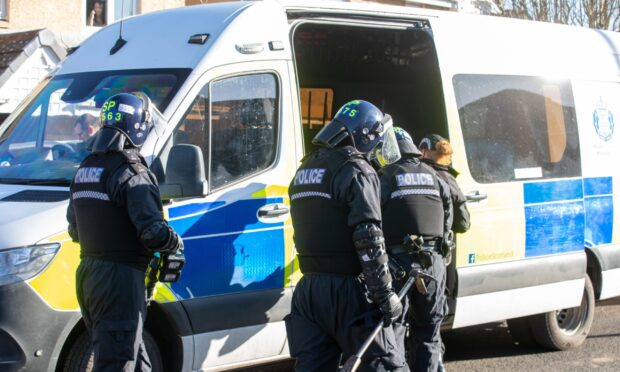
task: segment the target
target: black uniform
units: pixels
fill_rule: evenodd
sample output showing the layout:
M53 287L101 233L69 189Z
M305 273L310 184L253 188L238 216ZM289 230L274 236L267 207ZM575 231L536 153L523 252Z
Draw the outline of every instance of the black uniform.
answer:
M440 327L445 314L446 297L445 292L446 271L443 260L440 254L442 239L452 224L452 209L449 188L437 175L435 171L415 157L407 157L382 169L380 174L382 197L383 218L385 237L389 252L403 268L418 267L438 281L425 280L428 293L421 293L415 286L404 301L406 309L411 304L411 336L407 343L407 350L410 354L409 365L413 371L437 371L441 359L442 345L440 334ZM403 244L404 236L413 235L423 236L425 242L423 246L424 253L411 253ZM406 310L401 319L393 324L397 337L403 337L406 332ZM427 266L425 266L422 254L429 258Z
M71 185L71 198L67 214L70 235L81 244L81 262L77 271L77 296L85 323L92 340L95 357L94 371L150 371L150 364L142 339L142 329L146 314L145 272L152 253L145 247L164 246L174 233L170 230L165 232L167 225L163 219L162 206L156 180L136 150L127 150L93 154L86 158L81 164Z
M441 178L449 185L453 207L453 222L451 230L457 233L464 233L470 228L470 216L466 204L467 200L457 183L456 178L460 173L450 166L442 165L436 163L429 159L423 159L424 162L432 167Z
M297 358L296 371L335 371L342 356L342 362L355 353L380 319L378 308L366 300L365 287L359 277L362 269L353 240L355 226L365 223L373 223L379 226L381 221L379 180L375 172L363 156L352 147L334 149L321 149L307 156L298 170L289 188L296 246L301 271L304 275L297 285L293 296L291 313L286 319L291 355ZM392 328L388 326L381 331L362 359L359 371L407 371L408 369Z

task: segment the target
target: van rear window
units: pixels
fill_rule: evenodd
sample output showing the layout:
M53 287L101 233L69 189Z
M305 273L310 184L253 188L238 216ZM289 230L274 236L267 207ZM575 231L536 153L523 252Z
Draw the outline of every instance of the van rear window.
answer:
M579 145L576 116L571 86L569 80L548 80L540 77L489 75L468 75L454 75L453 81L470 172L476 181L482 183L492 183L536 179L574 177L581 175Z

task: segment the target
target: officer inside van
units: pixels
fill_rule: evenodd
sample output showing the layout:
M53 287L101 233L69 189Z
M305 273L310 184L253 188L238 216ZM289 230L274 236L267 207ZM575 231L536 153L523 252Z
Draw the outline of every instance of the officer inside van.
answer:
M322 128L312 141L320 148L305 157L289 187L294 238L301 271L304 275L294 290L290 314L286 317L287 332L291 355L297 359L296 371L336 371L342 355L343 362L357 351L379 321L383 321L385 326L368 349L361 360L360 371L408 371L403 351L392 346L397 344L393 328L387 326L402 314L402 305L392 286L381 225L380 186L378 176L369 163L369 158L378 158L384 165L396 161L400 156L393 132L391 118L369 102L356 100L344 105L329 124Z
M156 179L147 166L139 152L152 126L148 96L122 93L112 96L102 105L101 116L103 126L93 144L92 153L81 164L71 184L71 197L67 212L70 237L81 246L81 261L76 274L77 297L85 324L91 339L94 352L94 371L150 371L151 367L142 339L142 329L146 314L145 273L153 252L173 253L182 248L182 241L163 218L162 205Z
M449 188L431 167L421 162L419 158L422 154L414 144L410 135L402 128L395 128L396 139L402 156L400 160L381 169L380 174L383 218L383 228L388 253L405 271L412 267L421 269L436 280L417 278L415 288L411 290L403 301L405 309L403 316L394 322L394 329L398 339L403 339L406 332L406 310L411 305L411 326L410 339L400 346L407 349L409 365L413 371L437 371L442 369L442 343L440 335L440 327L445 315L446 301L445 291L446 273L443 256L449 252L451 245L449 230L452 224L452 206ZM395 287L403 284L399 281Z

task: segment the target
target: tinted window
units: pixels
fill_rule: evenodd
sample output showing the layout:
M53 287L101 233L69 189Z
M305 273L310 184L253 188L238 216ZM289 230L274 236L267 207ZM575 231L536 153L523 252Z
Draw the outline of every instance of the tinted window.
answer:
M276 122L277 118L276 103L277 90L275 76L268 74L260 74L228 78L214 82L211 89L212 99L211 107L212 121L212 140L211 183L215 188L266 168L274 161L276 150Z
M573 177L581 175L577 126L572 92L569 81L548 81L537 77L470 75L456 75L453 79L469 167L472 175L476 181L483 183L504 182L514 180L544 178Z
M201 148L203 153L205 169L205 174L208 175L209 141L209 85L205 85L193 102L184 118L174 132L173 141L174 144L190 144L195 145Z
M232 77L215 81L204 87L175 131L173 143L189 143L202 147L206 170L211 188L218 188L269 167L275 159L277 144L278 117L277 104L278 94L276 77L270 74L258 74Z

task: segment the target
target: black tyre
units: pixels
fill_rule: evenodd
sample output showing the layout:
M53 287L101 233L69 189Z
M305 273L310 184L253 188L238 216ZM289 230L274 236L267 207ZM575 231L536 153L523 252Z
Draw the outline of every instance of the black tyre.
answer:
M77 337L68 354L64 367L63 372L87 372L92 371L94 355L90 341L86 332ZM152 367L153 372L164 372L162 359L160 351L153 337L145 330L143 333L143 338L145 345Z
M533 335L529 317L521 317L507 320L508 329L512 337L521 347L532 348L538 347L536 340Z
M591 328L593 322L595 310L595 296L593 286L588 276L586 276L584 292L580 306L573 308L560 310L537 315L530 317L530 321L532 334L539 345L546 348L554 350L565 350L578 347L584 342Z

